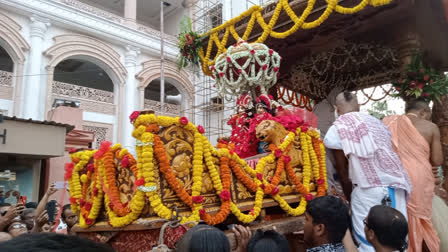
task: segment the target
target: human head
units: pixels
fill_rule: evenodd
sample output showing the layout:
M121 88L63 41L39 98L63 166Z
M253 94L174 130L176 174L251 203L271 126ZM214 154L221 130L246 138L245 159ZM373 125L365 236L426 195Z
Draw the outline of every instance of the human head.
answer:
M52 233L34 233L32 234L26 234L6 242L0 243L0 251L30 252L35 252L44 251L49 252L53 251L62 252L68 251L73 252L114 252L114 250L108 246L75 236L70 236Z
M226 235L220 230L212 226L204 225L205 224L200 224L187 231L181 239L177 242L176 247L176 251L185 252L205 252L209 251L220 252L230 252L230 244L228 239Z
M282 235L275 231L270 230L266 231L257 230L256 232L250 239L247 246L247 252L289 252L289 244L287 239Z
M25 205L26 208L32 208L36 209L38 204L37 202L27 202Z
M406 103L406 107L405 112L407 113L411 113L416 114L420 118L428 120L430 120L431 116L431 108L430 108L428 103L421 99L415 99Z
M308 203L305 215L306 220L304 228L304 240L307 245L311 247L315 247L329 243L340 243L350 225L349 209L342 199L332 196L324 196L313 199Z
M376 248L380 247L380 246L389 248L394 250L398 250L401 252L406 250L407 246L406 238L408 234L408 224L403 214L397 210L388 206L378 205L371 208L365 222L365 234L368 242Z
M16 237L20 235L28 233L28 231L27 227L23 222L19 221L13 221L8 227L8 232L12 237Z
M78 217L71 209L71 205L69 204L65 204L67 205L64 205L61 216L63 220L67 225L70 228L74 226L78 221Z
M21 218L25 225L26 224L28 230L31 230L34 226L34 221L36 216L35 215L35 209L33 208L27 208L22 212L21 217Z
M10 240L13 238L9 233L5 232L0 232L0 243L3 242Z
M339 93L336 97L335 101L336 109L338 115L342 115L351 112L359 112L360 109L356 95L350 92L346 91L343 91L345 92Z

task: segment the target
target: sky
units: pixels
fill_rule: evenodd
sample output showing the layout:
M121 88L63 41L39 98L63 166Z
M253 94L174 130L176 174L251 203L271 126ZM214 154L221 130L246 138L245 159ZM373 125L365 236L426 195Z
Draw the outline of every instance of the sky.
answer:
M405 102L401 99L389 96L388 96L381 101L387 100L388 110L394 111L394 114L404 114L405 104ZM375 88L368 88L364 90L366 94L371 95L373 91L373 94L372 98L376 99L380 98L384 96L384 91L380 88L376 88L376 90L373 89ZM369 109L373 109L372 108L375 102L373 101L368 101L366 105L361 106L361 111L365 112ZM358 91L357 95L360 103L364 103L367 99L363 93ZM388 85L384 85L384 90L388 90L390 86L390 84L386 84Z

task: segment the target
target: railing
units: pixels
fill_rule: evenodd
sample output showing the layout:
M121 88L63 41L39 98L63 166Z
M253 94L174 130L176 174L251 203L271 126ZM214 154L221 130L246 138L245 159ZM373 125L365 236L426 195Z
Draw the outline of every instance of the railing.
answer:
M12 72L2 71L0 69L0 86L12 86L12 80L13 74Z
M85 87L71 84L57 81L54 81L52 87L52 95L59 95L82 99L89 100L106 103L114 104L114 93L106 91Z
M100 8L95 7L77 0L61 0L62 3L73 7L89 13L94 15L108 20L112 22L124 25L126 20L121 16L106 11ZM137 30L146 33L153 35L159 39L161 35L161 32L153 28L141 24L137 24ZM177 40L175 36L164 34L164 38L169 41L176 42Z
M181 112L181 107L180 105L165 103L165 112L162 114L173 116L180 116ZM156 114L160 114L161 109L161 105L160 102L152 100L146 99L144 101L144 108L147 110L153 110Z

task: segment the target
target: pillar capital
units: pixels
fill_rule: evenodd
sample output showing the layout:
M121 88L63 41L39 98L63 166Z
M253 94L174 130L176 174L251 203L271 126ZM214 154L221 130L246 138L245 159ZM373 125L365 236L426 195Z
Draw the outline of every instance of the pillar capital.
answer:
M31 37L36 37L43 38L45 34L45 33L50 25L50 20L46 18L41 17L36 15L32 15L30 18L31 23L30 26L30 33Z
M140 48L130 45L128 45L124 48L126 48L125 57L125 64L128 65L136 65L138 55L141 53Z

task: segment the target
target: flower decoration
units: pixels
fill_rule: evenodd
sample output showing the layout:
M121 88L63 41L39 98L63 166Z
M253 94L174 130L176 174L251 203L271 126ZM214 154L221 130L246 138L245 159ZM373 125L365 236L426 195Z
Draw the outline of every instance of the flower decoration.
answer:
M280 158L283 154L282 150L280 149L276 149L274 152L275 157Z
M204 199L203 196L193 196L192 199L193 202L197 204L198 204L202 203Z
M73 148L69 150L69 154L73 154L73 153L77 152L77 148Z
M310 201L315 198L314 197L311 193L310 193L305 196L306 201Z
M222 192L221 190L220 197L221 199L226 200L230 200L230 198L231 196L229 191L225 190L223 190Z
M129 157L130 156L124 156L122 160L121 161L121 165L126 168L128 168L130 164Z
M135 184L137 186L143 186L145 183L144 178L141 178L137 180L136 179Z
M287 156L284 156L284 160L285 164L289 164L291 161L291 157L289 155L285 155Z
M179 122L183 125L187 125L189 121L188 120L186 117L181 117L179 120Z
M397 81L393 83L394 91L393 96L402 98L406 101L413 99L421 99L428 102L432 100L439 101L441 96L448 94L448 79L445 74L424 65L421 55L414 55L409 65L405 76L404 76Z
M199 52L202 47L202 43L199 34L193 32L192 27L191 20L190 18L186 18L181 21L180 27L181 33L177 36L178 40L177 46L178 46L180 52L180 56L178 60L178 68L181 69L190 65L195 67L199 67L200 63L200 59Z
M132 123L137 119L140 114L140 112L138 111L134 111L129 117L131 123Z
M227 51L218 56L212 72L216 80L217 92L223 97L226 95L241 95L254 88L259 87L262 94L265 94L267 90L277 82L277 75L280 65L280 55L265 45L260 43L248 43L245 41L241 40L234 46L230 46ZM254 69L252 64L254 64Z
M202 125L198 125L198 127L197 128L199 133L204 134L205 132L205 131Z

